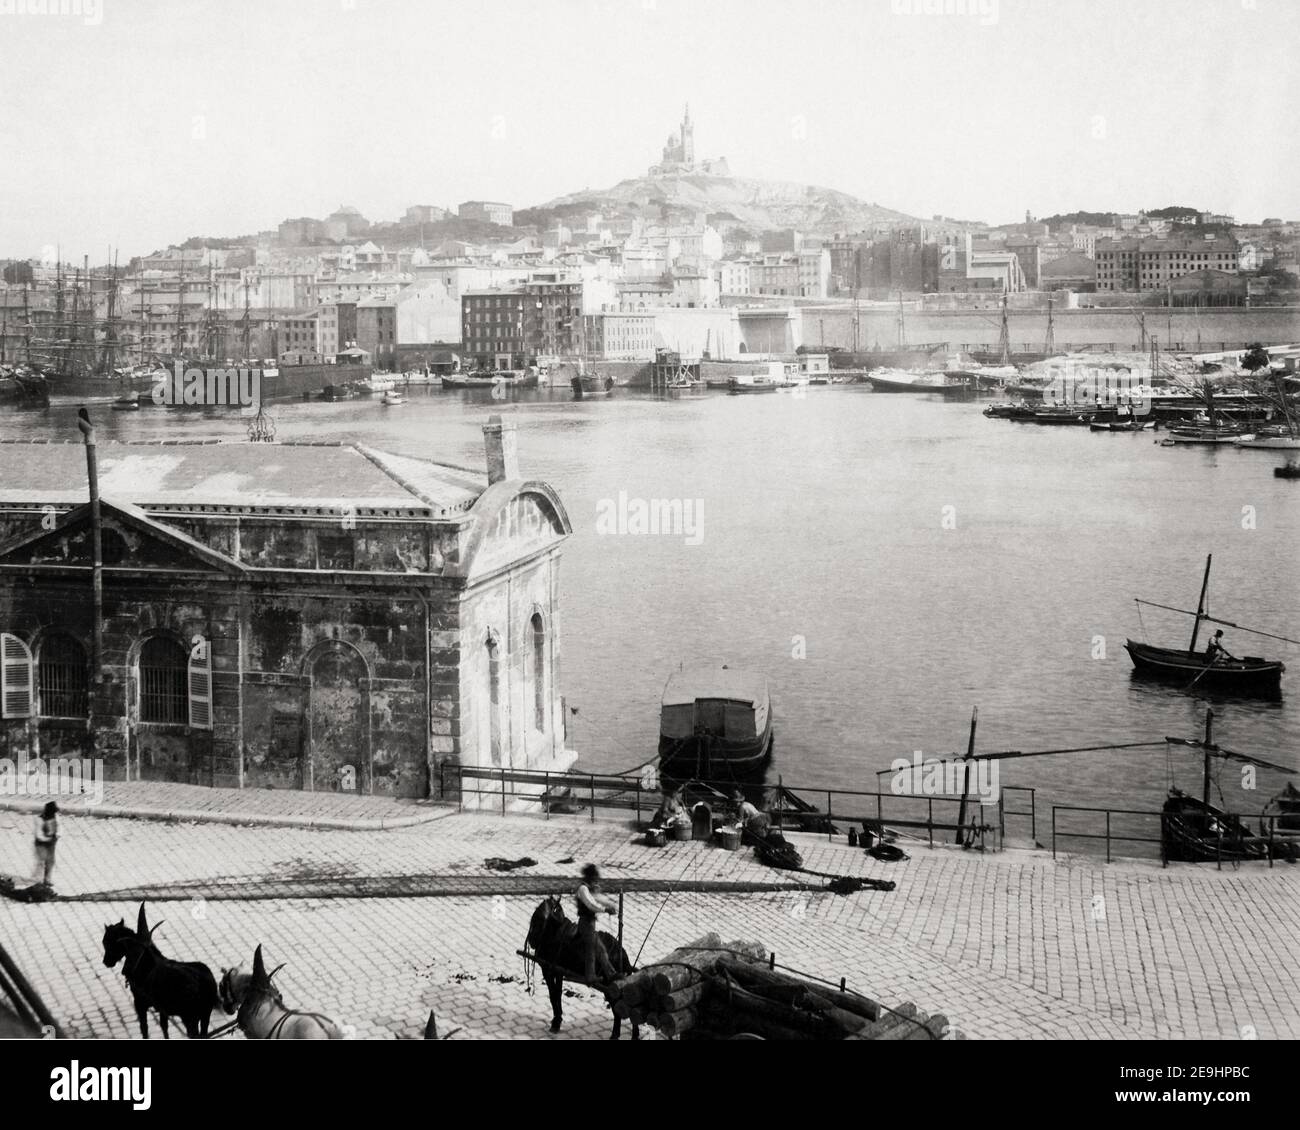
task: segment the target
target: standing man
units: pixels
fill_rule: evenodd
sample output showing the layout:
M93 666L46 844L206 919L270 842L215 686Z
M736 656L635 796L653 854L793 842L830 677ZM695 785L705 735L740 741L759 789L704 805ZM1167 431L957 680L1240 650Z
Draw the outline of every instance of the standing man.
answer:
M47 887L51 886L55 860L55 848L58 837L57 806L55 802L51 801L45 805L41 814L36 818L35 837L35 869L34 880L36 884Z
M577 908L579 933L584 953L584 973L587 981L596 982L598 973L601 980L613 980L615 972L597 935L597 918L600 913L615 914L618 905L600 893L600 872L594 864L587 864L582 871L582 881L576 889L575 900Z

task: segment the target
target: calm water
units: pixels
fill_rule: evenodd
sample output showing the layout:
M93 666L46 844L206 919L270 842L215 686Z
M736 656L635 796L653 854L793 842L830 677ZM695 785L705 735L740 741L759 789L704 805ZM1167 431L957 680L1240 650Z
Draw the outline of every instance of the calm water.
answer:
M1217 710L1216 737L1226 746L1300 767L1300 649L1226 630L1231 652L1279 655L1290 663L1281 704L1218 701L1133 681L1123 638L1143 638L1133 596L1194 608L1206 552L1214 553L1210 609L1224 618L1300 639L1300 485L1271 476L1278 452L1160 448L1149 434L1091 434L1087 429L1034 427L983 418L979 406L849 387L811 388L802 398L784 394L661 402L623 392L606 401L573 402L566 391L525 393L501 403L484 394L416 390L407 406L388 410L370 401L273 406L280 437L355 440L405 454L481 466L481 425L492 411L517 420L523 472L556 485L575 527L562 564L563 690L572 707L571 739L587 766L607 770L628 768L654 756L661 686L677 664L712 659L765 672L771 682L777 725L776 772L789 783L870 790L893 757L964 750L972 705L980 708L977 748L1035 750L1198 734L1207 703ZM1037 787L1042 840L1047 803L1156 808L1164 795L1168 760L1180 787L1199 790L1196 752L1167 753L1162 747L1004 762L1001 783ZM702 501L702 542L691 546L684 534L599 536L598 506L620 495ZM95 412L107 438L244 436L235 420L176 411L114 412ZM58 406L45 413L7 416L0 435L77 437L74 406ZM1190 633L1190 618L1148 609L1143 612L1150 642L1178 646ZM1258 803L1277 789L1279 778L1263 775ZM1227 790L1224 778L1230 808L1248 807L1239 789Z

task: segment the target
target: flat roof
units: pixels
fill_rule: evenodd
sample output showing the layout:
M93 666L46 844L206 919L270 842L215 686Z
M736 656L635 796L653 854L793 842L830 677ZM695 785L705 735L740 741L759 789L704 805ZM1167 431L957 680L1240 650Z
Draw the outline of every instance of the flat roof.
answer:
M287 509L393 510L425 516L443 516L467 510L487 488L486 476L422 459L383 452L358 444L322 444L170 441L161 443L99 442L97 449L101 497L147 509L248 512L281 512ZM0 440L0 505L80 504L88 501L85 450L80 440L61 443Z
M690 668L674 673L666 685L662 701L662 706L685 705L701 699L727 700L744 702L756 707L768 700L769 695L766 677L760 674L723 666Z

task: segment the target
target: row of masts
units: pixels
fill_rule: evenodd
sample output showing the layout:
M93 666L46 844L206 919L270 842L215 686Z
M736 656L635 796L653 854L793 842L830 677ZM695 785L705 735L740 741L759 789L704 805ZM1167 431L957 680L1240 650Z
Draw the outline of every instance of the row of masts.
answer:
M0 315L0 364L21 363L30 368L43 368L59 376L80 375L88 371L110 376L117 369L119 352L129 361L132 348L121 340L120 275L115 255L111 267L104 322L95 322L93 296L88 293L90 274L87 257L82 267L74 269L70 287L61 261L56 269L53 318L40 323L45 335L37 337L30 297L31 283L23 283L21 323L11 332L8 302ZM215 306L213 274L209 268L208 301L200 329L201 355L212 359L224 355L230 326ZM142 274L137 279L139 333L135 345L136 365L163 364L163 352L151 346L151 309L146 307ZM186 360L193 351L188 350L185 299L189 283L182 262L179 276L171 357ZM248 283L244 283L244 310L239 322L244 357L248 357L252 342L252 322ZM102 329L102 339L97 342L96 335Z

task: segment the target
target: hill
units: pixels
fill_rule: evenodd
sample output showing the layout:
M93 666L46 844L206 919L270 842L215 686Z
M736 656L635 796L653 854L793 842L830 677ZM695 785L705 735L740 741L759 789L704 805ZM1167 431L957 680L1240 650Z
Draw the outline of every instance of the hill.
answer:
M517 220L542 225L578 213L595 210L609 216L639 216L653 223L703 213L755 232L793 228L808 234L828 235L861 230L876 224L918 222L915 217L827 188L802 184L686 173L678 175L627 179L606 190L585 190L555 199L517 215Z

